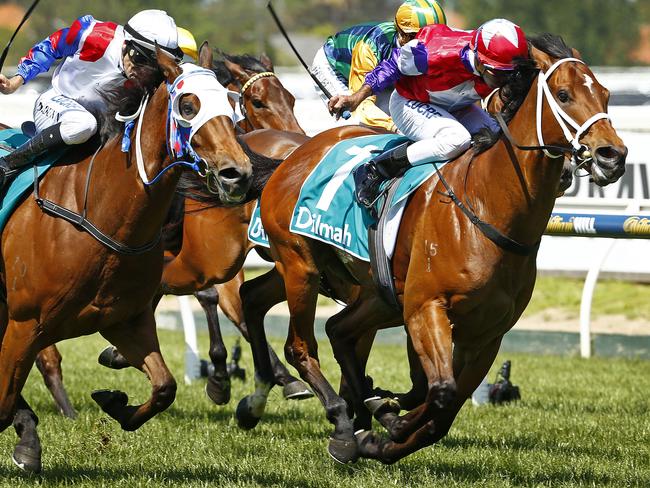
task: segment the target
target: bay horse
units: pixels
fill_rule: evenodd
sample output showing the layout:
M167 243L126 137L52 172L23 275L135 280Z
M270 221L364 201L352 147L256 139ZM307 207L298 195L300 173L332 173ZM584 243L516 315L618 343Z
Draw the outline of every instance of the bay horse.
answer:
M206 392L209 398L218 405L228 403L230 396L230 382L227 369L227 350L222 339L217 310L217 304L247 339L247 332L241 309L239 288L244 279L242 265L252 246L247 237L247 226L255 204L251 202L241 206L224 206L219 197L205 189L200 200L178 197L176 203L182 214L180 222L164 227L165 262L160 292L152 303L157 304L162 294L194 294L206 314L210 340L209 355L214 368L206 386ZM263 55L258 59L249 55L235 55L220 53L220 59L213 59L212 69L223 86L240 93L239 103L244 119L237 124L244 133L257 129L273 129L296 134L276 134L271 131L263 138L244 139L254 151L276 159L283 159L288 153L307 139L293 112L295 98L282 84L275 74L273 64L268 56ZM36 363L60 411L67 417L74 418L75 412L68 398L62 382L61 355L54 344L38 354ZM301 399L312 395L306 386L288 372L271 349L276 379L284 388L285 397ZM128 366L128 362L113 348L109 348L100 355L102 365L118 368Z
M243 262L254 245L248 240L247 229L255 204L254 200L242 206L224 206L219 196L209 193L202 182L198 181L178 204L182 214L180 221L166 228L166 257L160 289L154 304L165 294L181 295L194 294L206 314L210 341L209 356L214 367L206 385L206 394L217 405L228 404L230 397L230 380L227 368L227 351L221 334L217 310L217 304L248 341L248 335L238 291L244 280ZM242 131L257 131L241 136L241 140L255 152L280 161L301 144L308 140L293 113L295 99L276 77L271 60L264 55L257 59L249 55L233 55L222 53L223 60L214 60L213 68L221 84L240 93L240 106L245 117L239 124ZM271 348L270 351L276 382L283 387L284 397L290 399L301 399L313 396L304 383L291 375ZM100 354L100 363L118 369L129 365L114 348L109 347Z
M40 183L40 196L70 209L84 208L84 213L116 250L111 249L71 223L43 212L33 197L24 200L10 218L2 233L2 255L0 275L5 299L0 305L0 432L13 424L20 439L14 451L13 460L22 469L32 472L41 470L41 448L36 429L37 417L22 396L21 391L38 352L48 346L62 340L98 332L119 348L128 360L146 374L152 386L151 397L142 405L128 405L128 397L123 391L93 391L92 398L126 430L135 430L155 415L169 407L175 398L176 384L160 353L151 301L159 286L163 263L163 250L159 235L183 167L169 153L167 135L168 110L174 83L183 73L181 67L158 50L156 60L166 80L140 105L137 130L130 136L130 150L122 152L121 125L103 145L92 143L70 148L60 162L73 164L52 167ZM240 201L249 189L252 172L251 162L237 142L232 114L209 115L193 136L191 149L200 160L196 165L213 183L226 201ZM190 122L201 110L201 91L176 96L172 112ZM211 81L212 73L205 69L184 77L201 76L213 90L207 96L216 103L217 80ZM133 90L123 94L126 106L137 107L144 93ZM212 65L212 52L205 42L200 48L200 65L206 68ZM146 175L158 175L151 186L145 186Z
M536 252L556 198L564 152L575 153L598 186L614 182L624 173L627 150L606 116L608 93L588 68L559 37L546 34L530 40L530 60L520 60L504 89L506 103L501 113L508 125L502 134L475 136L473 148L443 168L412 194L404 211L391 267L401 311L384 302L374 284L369 264L317 240L290 233L289 226L302 183L331 147L341 140L374 133L359 127L341 127L319 134L293 152L269 179L261 198L262 221L269 239L279 279L260 277L246 283L242 293L256 367L256 392L241 401L236 412L241 423L255 425L273 384L261 314L249 314L245 295L287 295L291 321L284 354L323 403L327 419L335 426L327 450L334 459L346 463L361 457L392 463L445 437L463 403L486 375L497 354L503 336L515 323L529 302L536 279ZM364 371L368 351L359 347L359 339L370 331L404 324L426 380L427 391L423 402L400 417L400 406L391 399L376 398ZM357 298L328 320L325 328L349 390L351 405L336 393L320 369L313 328L316 302L321 276L330 274L360 287ZM389 439L370 430L370 416L359 413L371 413L388 430ZM348 410L350 406L358 416L353 423ZM283 281L285 290L276 290ZM493 234L485 229L490 223Z

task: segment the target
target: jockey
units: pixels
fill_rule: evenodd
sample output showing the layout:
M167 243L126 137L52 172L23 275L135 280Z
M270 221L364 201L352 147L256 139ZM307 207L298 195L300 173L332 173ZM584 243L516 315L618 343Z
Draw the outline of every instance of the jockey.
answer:
M188 30L182 27L178 27L178 46L184 54L183 59L184 62L198 62L198 49L196 41L192 33Z
M473 31L458 30L442 25L430 25L420 30L416 39L393 51L392 56L367 75L362 88L352 95L333 96L329 104L330 112L340 114L343 109L353 110L366 98L396 83L396 88L390 98L390 112L399 131L412 140L380 155L355 170L356 199L361 204L369 208L375 200L381 181L400 175L413 165L452 159L470 147L471 135L485 127L498 132L499 127L489 114L474 104L494 89L503 86L514 69L516 58L528 58L528 47L524 32L520 27L505 19L493 19Z
M0 188L4 183L7 177L17 172L36 157L61 144L71 145L84 143L97 132L97 120L90 110L101 108L103 104L102 93L124 84L127 79L132 78L142 82L139 69L150 67L158 70L155 49L156 45L166 54L178 60L184 54L179 50L177 28L173 19L162 10L144 10L132 17L124 27L110 22L99 22L89 15L78 18L71 26L58 31L34 46L18 65L17 74L9 79L0 74L0 93L10 94L42 72L47 72L57 59L63 60L52 75L52 87L38 97L34 109L34 117L37 133L33 138L0 160Z
M407 0L397 10L394 21L355 25L328 38L325 45L317 52L310 71L319 79L332 95L348 94L359 90L363 84L366 76L383 60L388 59L394 49L412 40L420 29L426 25L435 23L446 24L446 16L436 0ZM388 105L393 86L392 85L362 101L355 114L361 124L395 131L395 126L389 114Z

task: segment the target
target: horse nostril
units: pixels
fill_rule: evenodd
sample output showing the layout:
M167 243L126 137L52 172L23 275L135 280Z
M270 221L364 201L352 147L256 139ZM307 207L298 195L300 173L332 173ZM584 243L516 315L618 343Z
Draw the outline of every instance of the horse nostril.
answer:
M600 162L609 163L615 163L619 161L625 154L614 146L601 146L596 149L595 154L597 158Z
M219 170L218 174L220 179L229 181L234 182L241 180L244 176L242 174L236 167L230 167Z

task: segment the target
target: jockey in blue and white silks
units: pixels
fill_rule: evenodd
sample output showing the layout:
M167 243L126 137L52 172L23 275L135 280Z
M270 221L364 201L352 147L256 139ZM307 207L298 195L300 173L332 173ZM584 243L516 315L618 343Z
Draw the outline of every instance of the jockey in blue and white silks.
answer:
M102 94L125 83L130 78L136 78L139 66L157 66L155 54L156 43L167 55L180 60L183 53L179 50L177 28L173 19L162 10L145 10L137 14L124 26L109 22L101 22L88 15L78 18L73 24L54 33L33 47L18 65L16 75L9 79L0 74L0 93L11 94L21 85L30 81L40 73L48 71L57 60L62 60L53 75L51 88L39 96L34 106L34 120L37 130L37 135L12 153L0 159L0 185L6 177L52 147L62 143L70 145L84 143L97 132L97 121L91 111L101 107L104 103Z

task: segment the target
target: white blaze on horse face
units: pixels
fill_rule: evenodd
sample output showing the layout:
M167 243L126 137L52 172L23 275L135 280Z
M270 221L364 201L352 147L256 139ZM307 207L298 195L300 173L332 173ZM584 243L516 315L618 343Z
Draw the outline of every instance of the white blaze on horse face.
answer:
M584 75L585 79L585 83L582 84L587 87L592 95L593 95L593 91L592 87L594 83L594 81L589 75L585 74Z

